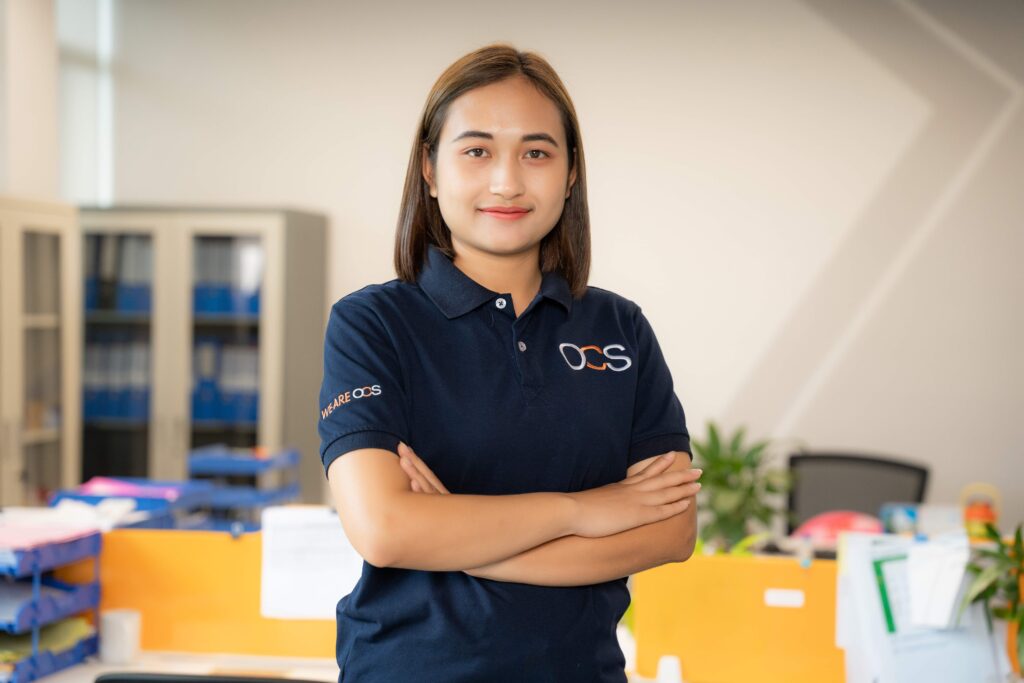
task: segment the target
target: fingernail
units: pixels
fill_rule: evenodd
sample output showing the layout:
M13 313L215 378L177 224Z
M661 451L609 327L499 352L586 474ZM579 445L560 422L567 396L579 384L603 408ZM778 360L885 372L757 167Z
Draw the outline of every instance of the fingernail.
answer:
M698 482L697 484L696 482L696 488L699 489L702 487L702 484Z
M674 452L669 452L662 456L664 459L668 460L673 458L674 456Z
M703 471L702 469L695 469L697 470L693 470L699 475L700 475L704 472Z

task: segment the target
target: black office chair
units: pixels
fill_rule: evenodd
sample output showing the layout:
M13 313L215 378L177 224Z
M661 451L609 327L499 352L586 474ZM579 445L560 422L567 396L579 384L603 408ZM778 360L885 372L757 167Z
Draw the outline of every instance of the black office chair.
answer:
M835 510L850 510L878 516L882 504L892 502L920 503L924 500L929 473L928 468L901 460L845 453L804 453L790 455L789 467L793 480L788 499L787 533L791 533L806 520L820 513Z

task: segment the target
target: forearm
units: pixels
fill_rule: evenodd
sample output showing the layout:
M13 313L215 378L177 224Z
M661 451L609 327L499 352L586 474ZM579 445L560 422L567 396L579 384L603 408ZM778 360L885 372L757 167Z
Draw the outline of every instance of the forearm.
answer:
M383 566L433 571L459 571L500 561L572 533L573 500L562 493L535 493L496 496L476 495L425 495L403 491L392 496L377 534L383 540L381 552Z
M620 578L671 562L683 561L691 555L696 535L696 521L694 507L685 512L663 521L634 528L614 535L598 538L568 536L556 539L501 561L466 571L473 576L494 580L548 586L574 586L594 584Z

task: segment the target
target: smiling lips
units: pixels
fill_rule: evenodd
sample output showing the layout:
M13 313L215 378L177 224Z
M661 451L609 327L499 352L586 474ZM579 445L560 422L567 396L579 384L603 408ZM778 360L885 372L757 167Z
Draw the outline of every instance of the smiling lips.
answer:
M500 220L515 220L528 214L529 210L518 207L500 207L496 206L479 209L484 214Z

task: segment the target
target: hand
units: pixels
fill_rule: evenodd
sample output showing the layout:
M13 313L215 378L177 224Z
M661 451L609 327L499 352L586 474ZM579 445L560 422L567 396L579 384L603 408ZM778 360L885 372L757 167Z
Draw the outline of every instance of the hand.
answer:
M415 453L408 445L400 441L399 446L400 465L410 480L410 487L413 492L449 494L449 492L429 468Z
M697 481L702 472L695 469L667 471L675 456L674 452L655 460L642 470L621 481L596 488L568 494L577 504L574 528L574 535L592 538L607 536L666 519L682 512L690 506L701 486Z

